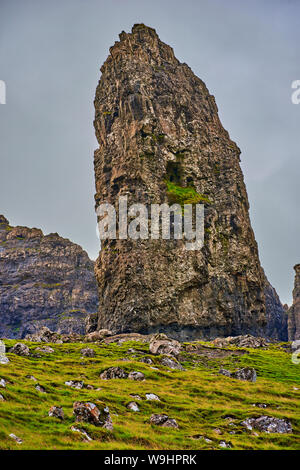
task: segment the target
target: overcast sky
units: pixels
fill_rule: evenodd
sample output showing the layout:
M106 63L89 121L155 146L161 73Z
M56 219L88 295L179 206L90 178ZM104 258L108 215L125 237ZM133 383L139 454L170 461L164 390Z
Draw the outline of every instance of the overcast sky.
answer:
M299 41L300 37L300 0L294 0L95 0L0 0L0 79L7 83L7 105L0 104L0 210L12 224L40 227L45 233L56 232L83 246L92 258L96 258L98 250L94 201L93 151L97 146L93 126L93 99L100 73L99 69L122 29L129 32L134 23L142 22L155 28L161 39L172 46L178 59L187 63L204 82L216 99L222 123L242 150L241 158L250 204L251 219L259 247L261 262L270 281L277 290L283 302L290 303L294 276L293 265L300 261L299 228L299 194L300 172L299 139L300 105L291 104L292 82L300 78Z

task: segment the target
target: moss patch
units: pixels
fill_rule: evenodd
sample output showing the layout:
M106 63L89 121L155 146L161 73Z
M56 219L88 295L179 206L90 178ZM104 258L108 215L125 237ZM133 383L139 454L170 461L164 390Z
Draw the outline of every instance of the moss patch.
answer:
M176 184L170 181L166 181L168 199L170 203L179 203L182 207L186 204L192 204L203 203L212 204L208 197L202 194L197 193L194 187L183 187Z

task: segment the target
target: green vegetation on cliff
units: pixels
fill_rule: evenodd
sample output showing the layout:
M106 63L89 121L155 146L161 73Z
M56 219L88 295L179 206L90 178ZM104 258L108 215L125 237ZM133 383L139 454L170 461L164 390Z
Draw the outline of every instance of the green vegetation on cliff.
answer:
M170 181L166 181L167 189L167 195L170 203L177 203L182 206L185 204L211 203L207 196L197 193L193 186L183 187L174 183Z

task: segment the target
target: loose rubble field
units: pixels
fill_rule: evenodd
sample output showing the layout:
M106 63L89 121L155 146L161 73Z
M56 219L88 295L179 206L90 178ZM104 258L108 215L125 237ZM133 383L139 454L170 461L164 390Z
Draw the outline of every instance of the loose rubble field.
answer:
M41 343L25 341L20 342L29 348L29 355L21 355L28 349L18 346L14 352L7 352L8 364L0 364L0 449L110 449L214 449L218 450L255 449L300 449L300 366L292 363L289 345L284 343L251 348L227 344L217 347L211 342L184 343L174 356L150 353L148 342L120 340L116 342L77 343ZM3 340L8 351L19 341Z

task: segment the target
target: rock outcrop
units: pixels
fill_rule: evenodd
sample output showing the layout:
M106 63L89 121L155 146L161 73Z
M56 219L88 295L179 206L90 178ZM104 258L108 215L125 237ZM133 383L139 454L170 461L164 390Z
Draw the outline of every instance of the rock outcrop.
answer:
M205 246L199 251L186 251L183 240L142 239L138 240L105 240L95 267L100 299L97 329L108 328L114 333L134 331L144 333L163 332L176 339L191 339L244 334L262 334L266 321L265 280L259 259L257 246L249 218L249 204L240 164L240 151L220 122L214 97L210 95L203 81L196 77L188 66L175 58L172 48L161 41L154 29L141 24L133 26L131 34L122 32L101 69L102 75L96 91L94 124L99 147L95 152L94 160L96 191L96 209L103 201L117 206L119 196L128 196L128 206L134 203L143 203L148 207L153 203L205 203Z
M277 293L275 289L269 282L265 276L265 285L264 292L265 296L266 314L266 319L267 323L263 331L264 336L268 338L280 341L288 341L288 316L286 310L282 304Z
M100 426L109 430L113 430L113 426L111 418L108 407L104 404L100 404L99 403L97 407L94 403L88 402L75 402L73 405L73 413L76 418L76 422L81 422L88 423L92 424L96 426Z
M23 338L27 334L36 333L43 325L60 333L85 333L85 319L87 315L97 311L98 297L94 273L94 264L80 246L73 243L55 233L44 236L41 230L34 228L20 227L11 227L8 221L4 216L0 216L0 337L17 338Z
M242 422L241 424L249 430L255 429L262 432L271 433L292 433L293 431L291 423L288 419L281 419L273 417L267 416L261 416L257 418L249 418Z
M295 273L295 279L293 293L293 303L291 307L288 312L288 336L289 341L300 340L300 264L296 264L294 267Z

